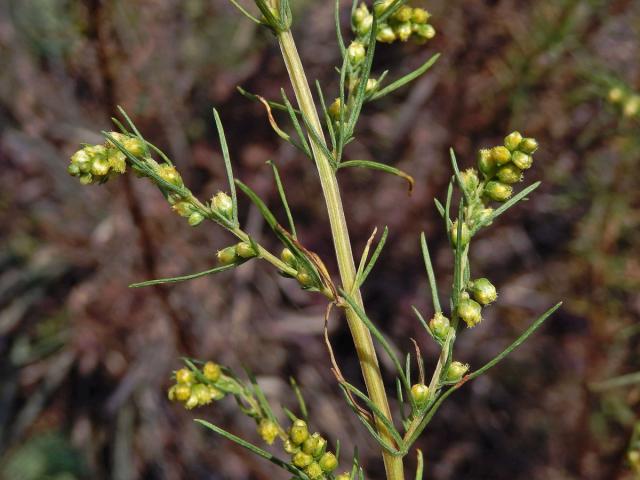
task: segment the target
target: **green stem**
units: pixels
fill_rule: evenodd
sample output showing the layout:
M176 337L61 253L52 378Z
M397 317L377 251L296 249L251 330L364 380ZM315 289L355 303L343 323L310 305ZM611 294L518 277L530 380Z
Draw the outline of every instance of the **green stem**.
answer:
M353 291L353 299L357 306L364 311L360 290L355 286L356 270L345 216L335 173L325 153L326 145L321 125L313 99L296 46L290 30L277 34L282 53L301 112L307 119L315 134L309 136L327 208L342 285L346 291ZM367 390L372 401L388 419L392 419L382 378L370 332L352 309L348 308L345 313L360 363ZM386 452L382 452L388 480L404 480L402 457L394 457ZM395 443L391 435L381 422L377 421L379 434L393 445Z

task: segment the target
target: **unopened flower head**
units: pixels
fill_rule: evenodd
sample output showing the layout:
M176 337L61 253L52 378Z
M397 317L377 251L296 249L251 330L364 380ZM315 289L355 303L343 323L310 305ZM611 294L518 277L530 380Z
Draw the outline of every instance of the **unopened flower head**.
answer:
M461 234L461 245L462 247L466 246L469 242L471 238L471 233L466 223L462 223L460 228ZM451 236L451 240L454 247L458 246L458 219L452 223L450 232Z
M507 200L512 196L513 192L513 188L509 185L502 182L496 181L489 181L485 186L484 193L492 200L500 202L503 202Z
M481 278L473 281L471 285L471 292L475 300L482 305L487 305L494 302L497 298L497 291L494 285L486 278Z
M460 318L466 323L469 328L473 327L480 323L482 319L482 315L481 313L482 309L481 305L474 300L470 299L464 299L459 302L457 309L457 312Z
M517 167L514 163L508 163L508 164L501 166L498 170L496 175L498 180L506 184L513 184L522 181L523 176L522 174L522 170Z
M229 195L224 192L220 191L211 199L212 208L221 215L227 219L231 219L233 211L233 200Z
M469 368L469 364L464 364L458 361L453 361L450 365L446 373L446 377L447 381L457 381L461 379L465 375Z
M439 340L444 341L449 333L450 327L450 322L448 318L441 313L443 312L437 312L434 316L429 322L429 327L432 334Z
M290 429L289 436L290 440L296 445L302 445L309 436L308 428L306 422L300 419L296 419L293 423Z
M258 433L260 436L267 444L271 445L279 435L279 430L276 424L272 421L268 419L264 419L259 422L258 428Z
M414 384L411 388L411 395L413 399L417 406L421 408L425 406L427 401L429 397L429 389L427 385L420 383Z
M219 379L222 373L221 366L213 362L210 361L205 363L203 367L202 372L205 378L210 381L215 382Z

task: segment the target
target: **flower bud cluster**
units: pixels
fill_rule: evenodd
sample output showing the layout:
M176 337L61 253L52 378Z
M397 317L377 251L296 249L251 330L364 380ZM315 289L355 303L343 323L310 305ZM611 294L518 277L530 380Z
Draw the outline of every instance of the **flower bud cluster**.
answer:
M127 164L126 159L126 155L115 146L111 141L107 141L104 145L88 145L77 151L71 156L70 163L68 167L68 173L73 176L78 178L82 184L100 184L105 182L117 175L125 173ZM144 150L142 141L137 138L115 132L109 133L115 140L119 142L133 155L137 157L142 157Z
M482 308L494 302L497 298L497 291L494 285L486 278L481 278L469 282L467 290L463 292L457 306L457 314L467 325L470 329L482 321Z
M637 93L623 86L615 86L610 88L607 94L607 99L611 104L620 108L624 116L628 118L636 117L640 116L640 94Z
M377 26L376 41L383 43L392 43L398 40L405 42L411 38L419 43L424 43L434 37L436 32L433 26L429 24L430 15L424 8L414 8L404 5L395 10L393 14L388 17L385 22L380 22ZM352 23L354 31L362 41L370 31L373 23L373 16L365 4L361 3L352 16ZM374 9L377 17L382 16L395 0L385 0L375 4Z
M225 392L216 386L216 383L220 382L224 376L220 366L212 362L207 362L199 372L195 372L187 368L183 368L175 372L175 379L176 383L169 389L168 394L169 400L179 402L184 404L185 408L190 409L210 404L213 400L220 400L225 397Z
M288 432L287 438L283 444L283 448L291 457L291 463L303 471L313 480L325 479L338 467L338 461L336 455L332 452L327 450L327 440L318 433L310 434L307 424L304 420L297 419L292 424Z
M485 176L484 194L487 199L500 202L508 200L514 193L511 185L523 180L523 171L529 169L533 164L533 155L538 148L538 142L533 138L524 138L519 132L515 131L505 137L504 144L493 148L480 150L478 157L478 169Z
M251 245L247 242L239 242L237 244L223 248L217 252L218 263L223 266L229 265L258 256L257 253Z
M317 287L312 276L298 260L293 253L289 248L284 248L281 253L280 258L282 261L297 271L295 278L303 289L309 289L307 288Z

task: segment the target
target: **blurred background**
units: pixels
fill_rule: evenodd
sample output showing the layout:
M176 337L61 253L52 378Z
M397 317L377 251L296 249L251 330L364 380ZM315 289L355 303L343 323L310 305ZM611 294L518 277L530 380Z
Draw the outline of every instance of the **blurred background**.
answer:
M101 186L84 187L66 173L67 160L81 142L98 143L118 104L125 108L148 139L168 151L193 191L204 200L225 187L224 169L210 109L219 108L226 130L236 173L282 214L266 160L279 164L303 244L329 260L333 248L314 166L272 133L263 108L236 93L237 84L273 99L289 84L274 38L241 17L226 0L3 0L0 9L0 478L9 480L140 479L283 479L287 475L192 423L194 417L204 418L257 443L254 423L241 415L230 399L190 413L166 399L171 374L184 354L254 371L273 404L293 402L287 378L295 375L309 403L313 427L340 441L347 452L357 445L373 480L383 478L375 444L346 407L331 372L321 333L325 304L319 296L306 294L263 263L250 262L236 271L163 288L128 290L130 282L201 271L214 265L216 250L233 240L213 224L193 229L171 211L155 187L130 175ZM411 304L432 315L418 241L421 230L427 232L443 293L451 282L451 255L432 197L442 198L451 172L446 149L455 147L461 165L472 166L478 148L496 145L515 128L542 144L526 181L543 180L541 189L476 239L472 253L475 274L489 277L500 290L500 302L488 310L481 327L463 333L457 344L457 358L477 368L498 353L540 313L561 299L565 305L532 339L485 376L465 386L445 404L421 440L429 479L600 480L640 478L626 459L640 407L640 173L640 41L640 2L633 0L415 0L431 12L438 36L424 47L409 43L379 46L374 71L390 70L393 79L420 65L436 51L443 54L436 66L415 84L365 108L356 140L346 157L371 159L400 167L413 175L417 185L411 197L398 178L366 170L344 170L339 176L357 255L375 226L390 226L389 242L363 291L369 314L403 351L412 350L410 337L418 340L430 369L438 352L411 312ZM336 93L338 54L333 23L333 2L294 1L294 29L309 78L321 80L328 97ZM346 378L360 386L359 370L345 323L339 318L331 323L332 342ZM242 222L268 246L279 248L255 209L242 200ZM350 2L343 2L343 27L347 33ZM389 383L393 372L382 358Z

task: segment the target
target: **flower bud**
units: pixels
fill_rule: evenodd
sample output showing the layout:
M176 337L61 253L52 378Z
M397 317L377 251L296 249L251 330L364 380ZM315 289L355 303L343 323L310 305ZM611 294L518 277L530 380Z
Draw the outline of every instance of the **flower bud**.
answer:
M225 393L219 389L213 386L209 385L206 386L211 396L212 400L216 400L217 401L222 399L225 397Z
M207 386L203 384L195 384L192 388L191 398L196 397L198 406L209 405L213 399L213 395L211 390Z
M632 95L624 102L623 113L625 117L632 117L637 115L640 111L640 95Z
M215 210L220 214L228 219L232 218L233 206L233 200L224 192L220 191L213 197L211 201L213 209Z
M175 372L175 378L177 383L187 385L193 383L195 379L195 377L192 371L186 368L182 368Z
M375 92L378 88L379 84L378 80L373 78L369 78L366 85L365 90L365 94L369 95Z
M194 208L192 204L188 202L183 201L179 201L173 205L172 209L182 217L190 217L193 212Z
M449 332L450 326L450 322L448 318L441 313L443 312L437 312L434 316L429 322L429 328L433 336L442 341L445 340Z
M374 9L375 13L378 17L384 13L394 1L395 0L382 0L375 3L374 4Z
M220 365L210 361L206 362L202 369L204 377L208 380L215 382L220 378L222 371Z
M408 40L413 32L411 23L409 22L399 23L394 29L394 32L396 36L400 41L405 42Z
M365 3L361 3L354 11L352 18L353 24L357 25L363 22L367 17L371 15Z
M262 419L259 424L257 431L260 436L268 445L272 445L275 440L279 434L279 430L276 424L272 421L267 419Z
M313 454L317 446L318 442L319 435L318 433L314 433L314 434L310 436L306 439L302 445L302 450L303 452L313 456Z
M515 166L522 170L528 169L532 166L533 162L533 157L520 151L517 151L512 154L512 161Z
M491 153L491 149L481 149L478 153L478 169L488 178L492 178L495 174L497 170L497 165Z
M421 39L430 40L435 37L436 33L435 29L432 25L428 24L421 24L415 25L415 23L412 29L417 36Z
M330 117L334 120L340 120L341 102L340 98L336 98L333 103L332 103L328 109L328 113Z
M380 25L379 29L377 30L376 39L378 42L385 43L393 43L396 39L396 35L393 29L387 25Z
M490 181L485 185L484 193L492 200L502 202L507 200L512 196L513 190L511 186L498 181Z
M361 37L369 33L373 24L373 15L369 14L368 16L364 17L362 21L356 25L356 33Z
M492 223L492 219L494 210L491 208L484 208L477 212L476 216L474 219L474 225L488 226Z
M313 433L315 434L313 436L318 435L315 449L312 453L313 458L318 458L320 457L325 453L327 445L327 440L322 437L318 434Z
M419 408L423 408L428 400L429 396L429 389L427 385L420 383L418 384L414 384L411 388L411 394L414 401Z
M469 364L463 364L457 361L455 361L450 364L445 376L446 380L451 382L460 380L465 374L469 368Z
M184 384L178 384L173 387L174 389L174 394L175 400L181 402L185 402L190 398L191 394L191 386Z
M504 139L504 146L511 152L516 151L523 138L519 131L515 131L508 135Z
M297 418L293 423L290 429L289 436L291 440L295 445L299 445L303 444L305 440L309 437L309 434L306 422Z
M292 455L299 451L299 448L289 439L288 439L283 442L283 450L290 455Z
M612 103L619 103L623 100L624 96L624 91L619 87L612 87L608 92L607 96L608 100Z
M464 188L468 192L473 192L479 185L479 180L478 175L476 169L470 168L460 173L461 180Z
M459 302L457 309L457 312L460 318L466 323L469 328L473 327L479 323L480 323L482 319L481 312L482 307L476 301L469 299L464 299Z
M250 243L246 242L239 242L236 246L236 254L243 259L247 259L255 257L258 254L254 250Z
M180 175L174 166L167 164L162 164L156 167L156 172L158 176L168 183L172 184L176 186L182 186L184 185Z
M471 237L470 232L465 222L461 226L461 245L462 247L466 246L469 242ZM454 247L458 246L458 220L455 220L451 228L451 240Z
M280 259L285 263L291 267L293 268L297 268L297 260L295 256L291 251L289 248L284 248L281 253L280 255Z
M320 459L318 463L323 471L329 473L336 469L338 465L337 457L331 452L325 452Z
M236 262L237 258L235 246L230 246L218 251L217 256L218 262L222 265L230 265Z
M96 158L93 162L91 166L91 174L96 177L102 177L106 176L109 172L109 167L110 169L109 163L105 156L101 158Z
M352 65L359 65L364 59L366 55L366 50L363 44L356 40L351 43L347 49L347 54L350 61Z
M303 288L308 288L314 286L314 282L312 277L310 274L303 270L299 270L296 276L296 279Z
M121 142L126 150L136 157L141 158L145 152L145 148L143 142L139 138L133 137L128 137L123 141Z
M199 402L197 396L196 396L192 394L187 400L184 404L185 408L189 409L190 410L199 406Z
M316 462L312 462L307 468L306 466L305 472L310 479L312 480L324 478L324 473L322 469L318 463Z
M475 300L482 305L487 305L493 302L497 299L497 292L495 287L488 279L484 278L480 278L472 282L471 288L471 292Z
M499 181L508 184L513 184L522 181L523 176L521 170L511 162L499 168L496 175Z
M524 138L520 144L518 148L518 150L522 151L522 152L530 155L536 152L538 148L538 142L533 138Z
M408 22L412 19L413 12L413 8L403 5L395 11L393 15L393 19L401 23Z
M204 221L204 217L201 213L197 212L193 212L193 213L189 215L188 220L189 225L193 227L197 226Z
M345 472L335 477L335 480L350 480L351 478L349 474Z
M425 9L421 8L413 8L412 13L411 21L415 24L426 24L430 18L430 14Z
M304 468L310 465L313 461L313 457L301 451L298 451L293 455L292 462L296 467L300 468Z
M502 146L496 146L491 149L491 155L496 164L499 166L506 164L511 160L511 153L506 147Z
M86 185L93 183L93 177L91 173L84 173L86 174L82 174L79 178L81 184Z

